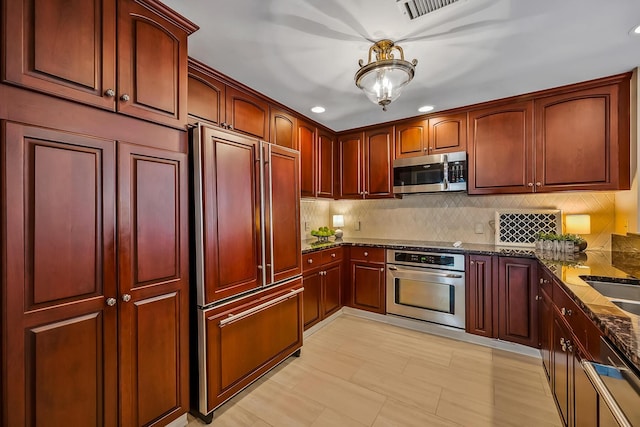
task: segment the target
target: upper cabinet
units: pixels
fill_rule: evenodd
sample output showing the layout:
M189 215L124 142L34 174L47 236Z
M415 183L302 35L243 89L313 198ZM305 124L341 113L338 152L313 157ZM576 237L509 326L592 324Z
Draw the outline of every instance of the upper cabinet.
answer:
M38 2L35 8L34 1L6 1L3 81L39 91L174 127L184 127L187 122L186 96L187 92L187 36L198 28L155 0L56 0Z
M469 112L469 194L490 194L589 190L615 190L628 189L630 185L629 150L629 78L627 74L555 90L521 101L476 110Z
M317 128L309 122L297 119L297 130L298 148L300 153L301 173L301 197L317 197L334 198L335 154L336 139L334 134L322 128Z
M264 100L254 95L225 83L219 75L205 65L190 58L189 62L188 91L188 113L191 118L189 122L205 121L224 128L233 130L265 140L269 140L269 104ZM278 124L285 123L284 115L278 114ZM287 131L281 131L284 126L280 126L280 134L284 135ZM287 139L283 135L283 140Z
M394 153L394 126L389 126L370 129L364 132L341 135L338 140L339 166L339 198L389 198L394 197L393 191L392 172Z
M272 107L270 113L270 142L284 147L298 150L297 129L297 120L295 116L283 110Z
M454 114L447 114L411 122L396 124L396 133L395 154L396 158L402 158L433 154L439 154L465 150L467 145L467 116L466 112Z

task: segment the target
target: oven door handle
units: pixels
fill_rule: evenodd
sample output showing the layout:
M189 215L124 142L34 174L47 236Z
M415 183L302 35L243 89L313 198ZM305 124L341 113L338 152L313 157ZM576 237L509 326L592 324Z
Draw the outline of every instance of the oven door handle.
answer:
M404 271L414 273L418 272L421 274L447 278L456 278L458 279L463 277L463 276L459 274L449 273L441 273L424 270L419 269L419 270L414 269L408 270L410 269L403 269ZM394 271L402 271L402 270L395 266L391 265L392 266L388 266L388 269Z

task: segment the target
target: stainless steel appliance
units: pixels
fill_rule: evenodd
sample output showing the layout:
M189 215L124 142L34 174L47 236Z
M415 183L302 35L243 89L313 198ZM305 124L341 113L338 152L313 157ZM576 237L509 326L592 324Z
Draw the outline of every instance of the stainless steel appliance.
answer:
M393 314L459 328L465 328L465 285L464 254L459 254L405 251L401 250L387 250L387 313Z
M606 339L601 337L601 358L605 363L601 364L582 360L582 366L598 394L599 407L598 412L598 425L602 427L615 427L620 426L625 427L640 426L640 378L632 367Z
M417 193L461 191L467 191L467 154L463 151L444 154L430 155L398 159L394 160L393 167L394 193L399 195Z
M290 347L288 341L281 345L265 345L273 354L259 354L268 362L246 357L241 364L233 362L243 353L258 352L253 331L241 328L253 328L258 318L270 324L284 323L276 326L287 330L296 338L295 324L299 324L299 335L302 336L302 319L298 310L283 311L275 320L264 316L268 311L291 306L287 301L302 293L300 285L302 269L299 206L299 152L232 132L202 125L191 130L193 205L193 244L195 251L194 318L192 322L197 324L197 337L192 337L192 346L198 350L198 372L197 405L201 418L207 419L221 399L231 395L234 384L246 381L245 373L257 371L262 365L271 364L280 351L294 352L300 347ZM283 288L290 284L297 289L290 291L285 289L273 298L267 289ZM225 380L212 380L219 372L224 372ZM229 374L229 365L236 369Z

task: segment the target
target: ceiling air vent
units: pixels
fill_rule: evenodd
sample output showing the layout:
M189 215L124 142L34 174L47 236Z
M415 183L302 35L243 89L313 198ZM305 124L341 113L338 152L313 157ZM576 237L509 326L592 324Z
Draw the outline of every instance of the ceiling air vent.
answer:
M412 20L456 2L459 0L395 0L402 13L408 16L410 20Z

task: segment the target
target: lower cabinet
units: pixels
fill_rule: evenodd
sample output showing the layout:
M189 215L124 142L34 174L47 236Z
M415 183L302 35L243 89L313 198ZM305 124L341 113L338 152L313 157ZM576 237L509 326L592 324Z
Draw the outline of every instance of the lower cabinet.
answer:
M217 407L270 369L295 352L302 346L303 333L302 314L303 310L302 281L298 279L256 295L248 296L237 301L207 310L200 314L201 327L206 338L205 362L206 372L206 392L199 397L206 400L206 408L201 405L200 409L203 415L209 414Z
M342 265L343 259L343 248L333 248L303 255L303 264L304 268L303 277L304 292L303 297L304 326L305 330L339 310L342 305L342 283L343 269Z
M468 255L466 331L473 334L501 339L537 348L539 343L537 321L538 317L537 296L537 261L533 259L513 257L478 255Z
M361 247L355 246L351 248L350 267L350 296L349 305L352 307L377 313L385 314L386 310L386 294L385 265L384 261L385 257L385 250L380 248Z

